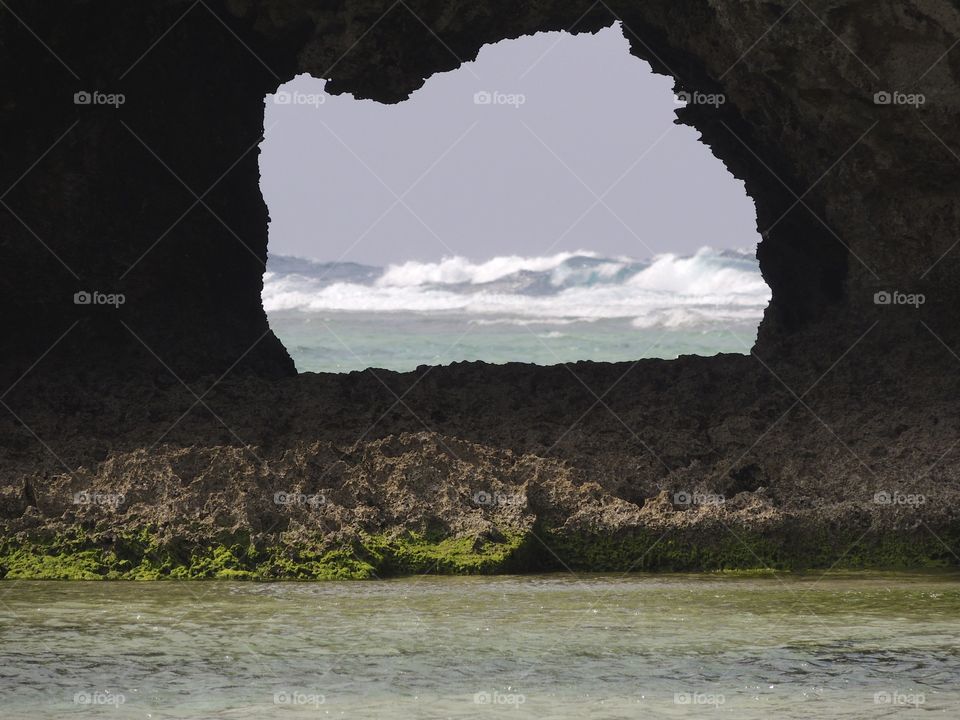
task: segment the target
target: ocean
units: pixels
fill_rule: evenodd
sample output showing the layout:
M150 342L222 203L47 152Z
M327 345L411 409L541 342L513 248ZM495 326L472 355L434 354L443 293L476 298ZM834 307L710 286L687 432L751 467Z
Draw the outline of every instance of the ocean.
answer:
M505 256L479 262L452 256L437 262L409 262L382 267L346 262L323 262L306 258L271 254L264 277L263 301L272 328L289 350L300 371L346 372L374 367L406 372L422 365L443 365L458 361L523 362L547 365L584 360L616 362L647 358L674 358L685 354L748 353L771 292L761 277L754 251L704 249L689 256L666 254L644 260L602 257L589 251L567 252L541 257Z
M419 577L363 582L280 583L182 582L12 582L0 614L0 716L10 720L57 720L68 717L164 720L302 718L343 718L353 720L434 720L492 718L575 720L698 718L764 719L957 717L960 706L960 659L957 634L960 617L960 583L956 574L842 573L756 577L717 574L603 575L553 575L474 577Z

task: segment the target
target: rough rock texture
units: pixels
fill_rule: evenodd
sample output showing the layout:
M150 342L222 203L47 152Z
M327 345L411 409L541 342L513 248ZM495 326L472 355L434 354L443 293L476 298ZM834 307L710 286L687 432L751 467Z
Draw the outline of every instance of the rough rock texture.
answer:
M3 422L7 485L0 500L0 523L10 551L35 538L53 539L80 529L93 547L112 548L117 536L148 528L157 543L209 550L212 544L335 550L346 546L366 558L371 538L460 538L483 547L523 539L488 569L786 567L856 565L955 564L960 532L960 485L954 453L960 422L954 405L960 382L950 359L937 366L918 365L914 383L903 386L897 368L863 366L850 359L777 378L754 357L741 356L548 367L462 363L404 374L376 370L346 375L309 375L278 381L202 378L191 389L109 384L81 399L68 382L24 382L13 393L19 414ZM331 571L281 571L272 560L237 566L258 576L341 576ZM454 563L448 569L479 569Z
M921 320L949 342L954 338L958 252L947 252L958 238L956 93L957 53L949 52L960 31L957 5L941 0L902 3L822 2L801 3L680 1L591 3L566 1L530 3L410 1L321 3L304 0L127 3L78 0L53 6L13 1L0 22L0 49L17 72L4 73L4 150L0 223L1 299L8 322L4 363L15 378L76 320L77 324L49 359L92 370L108 364L137 372L157 364L134 334L182 374L223 371L235 362L268 377L293 373L291 362L272 334L243 355L267 329L258 298L266 249L266 212L258 187L257 158L265 95L300 71L331 78L330 90L394 103L403 99L433 73L452 70L487 43L544 30L594 31L621 17L634 53L677 80L677 90L725 94L724 105L692 104L679 113L739 178L757 203L761 267L774 295L761 332L761 347L781 355L843 349L876 319L891 336L910 338ZM928 300L920 310L874 306L874 291L924 291ZM73 304L76 291L124 292L128 300L120 310ZM74 105L74 92L124 93L123 106ZM924 105L874 104L875 92L923 93Z
M462 534L489 522L520 531L538 521L560 527L587 521L597 528L689 522L691 511L667 510L661 492L747 493L738 504L696 509L697 517L731 512L730 521L792 531L840 523L848 530L910 526L928 538L955 532L956 432L958 217L960 7L946 0L777 2L701 0L500 2L267 0L37 3L9 0L0 14L4 145L0 165L0 302L4 315L0 443L7 533L66 526L86 518L61 496L81 485L127 488L143 501L91 523L175 522L180 506L218 527L270 529L277 509L262 497L238 508L230 493L275 490L299 467L298 483L319 484L343 451L363 455L325 521L331 527L380 532L407 526ZM256 169L265 94L301 71L330 79L329 90L387 102L402 101L428 77L474 57L483 44L544 30L594 31L621 18L633 53L676 80L677 90L725 94L723 106L691 104L678 114L745 185L757 204L760 266L773 292L753 358L688 359L623 366L584 364L566 368L457 366L409 375L296 376L287 353L268 329L259 299L268 222ZM435 511L405 506L395 496L360 502L370 487L405 487L386 459L393 443L424 444L413 453L426 468L446 467L437 446L457 444L474 459L450 471L454 484L418 485L419 497L444 498ZM495 520L465 501L467 465L487 474L539 467L537 479L506 483L528 498L518 513ZM925 508L873 503L874 491L924 492ZM74 304L81 290L126 294L122 308ZM81 90L124 94L121 107L74 104L74 94ZM879 290L925 294L922 306L875 304ZM877 92L923 94L924 104L876 104ZM202 403L184 390L178 378L191 382Z

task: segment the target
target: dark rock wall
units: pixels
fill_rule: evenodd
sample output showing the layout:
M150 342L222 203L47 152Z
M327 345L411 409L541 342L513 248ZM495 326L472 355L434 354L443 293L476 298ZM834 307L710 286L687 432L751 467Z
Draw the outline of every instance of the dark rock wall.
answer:
M99 528L108 534L149 526L174 539L235 533L273 543L282 532L335 544L360 532L433 531L477 537L538 523L603 533L695 530L700 542L714 547L755 534L804 546L808 564L858 563L860 541L878 543L881 564L922 542L914 556L955 565L960 503L957 283L960 255L957 202L960 9L956 3L828 1L484 2L425 0L354 2L222 0L6 2L0 8L0 312L4 320L0 361L0 541ZM268 219L257 181L264 95L301 71L331 79L328 90L398 103L431 76L473 58L483 44L544 30L594 31L622 17L633 53L676 79L678 91L725 94L723 105L691 105L678 113L746 185L757 206L761 268L774 293L754 355L556 366L460 364L402 374L383 371L296 377L285 349L269 331L260 301ZM279 492L330 493L323 513L278 507ZM507 514L472 501L477 490L504 492L524 499ZM77 502L76 493L121 493L128 501L120 510ZM124 293L122 307L74 304L75 292ZM881 290L925 294L921 307L874 304ZM123 106L74 105L75 92L123 93ZM724 506L690 508L675 498L689 491L727 495ZM924 105L875 104L875 92L923 93ZM747 564L769 565L748 547ZM924 501L915 506L889 502L901 496Z
M163 363L182 376L224 371L239 358L247 367L268 377L294 373L292 361L268 328L259 298L266 255L267 211L259 190L258 145L262 138L263 96L281 81L232 34L250 37L249 23L229 15L220 20L202 6L179 3L72 2L56 4L12 3L23 25L6 13L0 28L4 56L3 189L29 169L0 205L0 248L6 360L17 359L15 371L23 371L63 333L73 328L36 370L103 375L131 372L168 375ZM122 307L74 304L77 291L125 294ZM123 105L75 105L75 92L123 93ZM261 46L257 53L288 77L295 66Z
M430 76L473 58L483 44L544 30L594 31L622 18L633 53L677 79L677 90L725 94L723 106L691 105L679 113L738 177L745 179L765 238L757 252L774 297L761 329L759 349L769 358L837 356L870 327L890 345L922 338L932 352L943 352L932 332L951 345L956 337L958 206L956 199L960 144L957 126L960 13L955 3L935 0L902 3L861 1L733 2L694 0L623 2L327 2L301 0L126 3L78 0L51 5L12 0L0 16L3 88L0 229L0 303L5 321L3 364L13 378L28 368L65 331L67 335L36 370L100 375L148 372L166 375L165 363L183 377L243 368L269 377L292 374L293 364L266 324L259 297L266 249L266 210L259 191L257 159L265 94L300 71L331 78L329 90L390 102L401 101ZM873 294L882 290L925 293L922 308L877 306ZM74 305L78 290L125 293L122 308ZM125 94L120 107L74 105L74 93L83 90ZM875 104L875 92L923 93L923 106Z

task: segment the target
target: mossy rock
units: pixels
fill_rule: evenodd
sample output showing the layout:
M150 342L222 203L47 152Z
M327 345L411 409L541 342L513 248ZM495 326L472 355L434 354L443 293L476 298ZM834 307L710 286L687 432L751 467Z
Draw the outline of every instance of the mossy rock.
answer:
M915 533L909 536L797 531L781 537L770 537L742 530L659 534L638 529L614 535L596 532L569 533L557 528L537 527L533 534L505 534L495 539L446 537L439 533L405 532L393 535L366 535L346 547L327 547L318 539L312 543L256 545L247 533L224 534L204 542L161 542L151 527L122 533L76 529L63 533L36 536L25 541L0 540L0 573L7 579L93 580L98 579L153 580L163 579L258 580L357 580L426 573L460 575L568 570L583 571L709 571L749 573L827 568L848 569L915 569L957 566L957 558L948 550L960 537Z

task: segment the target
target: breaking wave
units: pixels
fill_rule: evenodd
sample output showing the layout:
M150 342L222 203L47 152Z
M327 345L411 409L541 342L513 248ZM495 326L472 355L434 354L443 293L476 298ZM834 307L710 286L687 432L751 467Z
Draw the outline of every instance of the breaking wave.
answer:
M752 252L704 248L690 256L663 254L647 260L602 257L586 250L540 257L502 256L478 263L462 257L449 257L433 263L412 261L383 268L352 263L327 263L290 256L271 255L264 279L263 301L267 312L296 311L307 313L341 312L443 314L467 315L475 322L485 324L561 324L626 317L637 328L702 328L733 323L758 322L771 296Z

